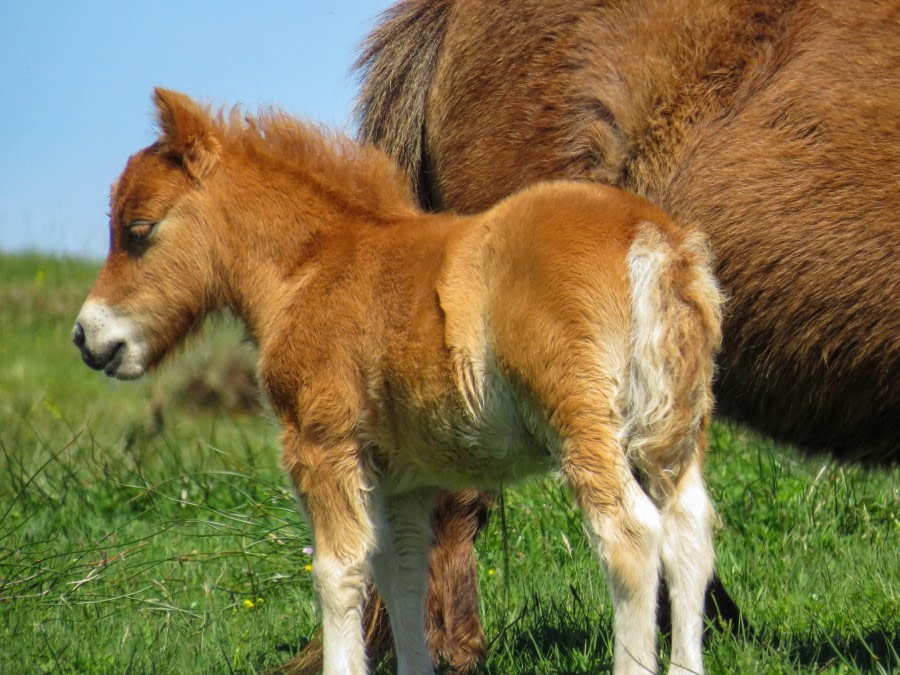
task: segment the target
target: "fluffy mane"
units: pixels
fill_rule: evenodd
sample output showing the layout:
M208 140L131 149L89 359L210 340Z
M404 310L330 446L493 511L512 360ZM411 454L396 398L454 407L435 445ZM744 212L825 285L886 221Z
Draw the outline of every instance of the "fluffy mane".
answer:
M223 153L242 155L273 169L302 175L305 181L349 208L375 219L388 219L418 211L405 176L392 159L371 144L361 144L341 133L320 125L300 120L273 106L260 109L256 115L245 114L239 105L212 113L210 106L194 103L196 113L202 114L208 123L207 131L219 142Z

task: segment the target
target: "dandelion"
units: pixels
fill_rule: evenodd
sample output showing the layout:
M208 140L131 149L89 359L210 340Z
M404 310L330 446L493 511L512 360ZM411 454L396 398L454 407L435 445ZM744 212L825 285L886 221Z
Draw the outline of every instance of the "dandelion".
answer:
M255 605L253 601L249 599L245 599L242 603L243 608L247 610L249 610L254 609L256 605Z
M495 570L493 569L488 569L488 574L489 576L493 576L495 574Z
M311 564L307 564L304 566L304 570L307 572L311 572L312 570L312 566Z

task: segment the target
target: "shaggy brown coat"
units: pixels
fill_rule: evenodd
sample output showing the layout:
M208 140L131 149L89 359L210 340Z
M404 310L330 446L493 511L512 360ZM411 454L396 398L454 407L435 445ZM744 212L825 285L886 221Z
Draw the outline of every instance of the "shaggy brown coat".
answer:
M865 462L896 463L900 458L900 249L900 4L891 0L846 3L840 0L732 0L712 3L698 0L564 1L409 0L394 7L371 38L361 61L366 76L360 103L361 135L401 161L424 203L436 209L480 211L530 182L560 177L587 178L623 187L653 200L678 222L699 224L713 242L718 276L729 297L721 372L716 384L717 411L798 447Z
M652 199L678 221L698 224L712 240L718 275L730 299L724 326L724 353L716 386L718 412L806 450L871 464L897 464L900 455L900 227L900 5L893 0L850 2L839 0L527 0L500 3L487 0L405 0L386 13L360 58L365 83L359 106L361 134L400 161L424 206L465 212L483 209L526 184L553 177L587 178L623 187ZM482 644L477 620L464 608L475 606L471 549L463 541L439 536L434 561L430 610L434 653L462 668L472 665ZM481 515L468 497L459 508L458 523L436 522L439 532L472 532ZM451 502L442 512L448 519L455 509Z

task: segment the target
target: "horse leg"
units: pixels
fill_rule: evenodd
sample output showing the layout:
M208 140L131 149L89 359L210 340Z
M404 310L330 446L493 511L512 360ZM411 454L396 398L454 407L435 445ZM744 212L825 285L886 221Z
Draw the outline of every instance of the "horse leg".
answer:
M487 519L489 496L472 490L442 494L432 519L435 541L431 551L429 589L426 605L426 628L429 646L435 665L445 664L457 672L469 672L485 656L485 638L479 618L478 594L474 540Z
M430 553L429 584L426 602L426 630L428 646L435 666L446 665L454 672L469 672L485 655L485 640L478 614L478 596L474 540L487 518L490 497L483 493L464 491L443 494L433 515L434 543ZM374 588L369 588L363 622L365 629L366 652L370 663L378 663L393 644L390 624L383 600ZM286 675L313 675L322 671L322 640L319 632L298 655L274 671Z
M433 673L432 663L425 638L425 599L428 582L428 553L432 534L429 513L433 501L431 492L423 491L386 499L380 506L376 522L377 548L372 560L373 580L387 608L394 638L398 674Z
M613 432L605 434L607 441L598 448L597 439L604 437L594 433L583 449L566 449L563 459L563 472L589 525L589 529L608 577L614 609L614 674L619 675L643 675L656 672L656 606L660 572L661 519L659 511L634 478Z
M283 460L311 526L315 550L313 569L313 582L322 612L322 672L326 675L364 675L367 671L362 624L362 616L375 536L369 495L361 468L347 469L346 457L355 453L355 445L351 440L345 445L325 444L305 438L302 433L286 427L282 435Z
M334 675L348 673L361 675L367 672L361 625L367 567L366 557L360 548L352 556L336 556L318 553L314 567L314 582L322 613L323 655L323 674ZM321 541L316 538L317 550L322 551Z
M661 556L672 610L672 639L671 672L703 673L702 649L704 597L714 570L714 557L711 522L713 510L704 485L699 460L695 460L685 468L672 493L665 495L661 509L663 532Z

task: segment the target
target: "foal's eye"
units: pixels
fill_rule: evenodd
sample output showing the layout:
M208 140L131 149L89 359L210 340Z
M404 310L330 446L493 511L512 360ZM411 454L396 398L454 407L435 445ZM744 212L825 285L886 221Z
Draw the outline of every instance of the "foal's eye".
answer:
M156 223L152 221L138 220L139 221L134 221L129 224L127 232L129 239L133 242L141 242L146 240L154 230Z

